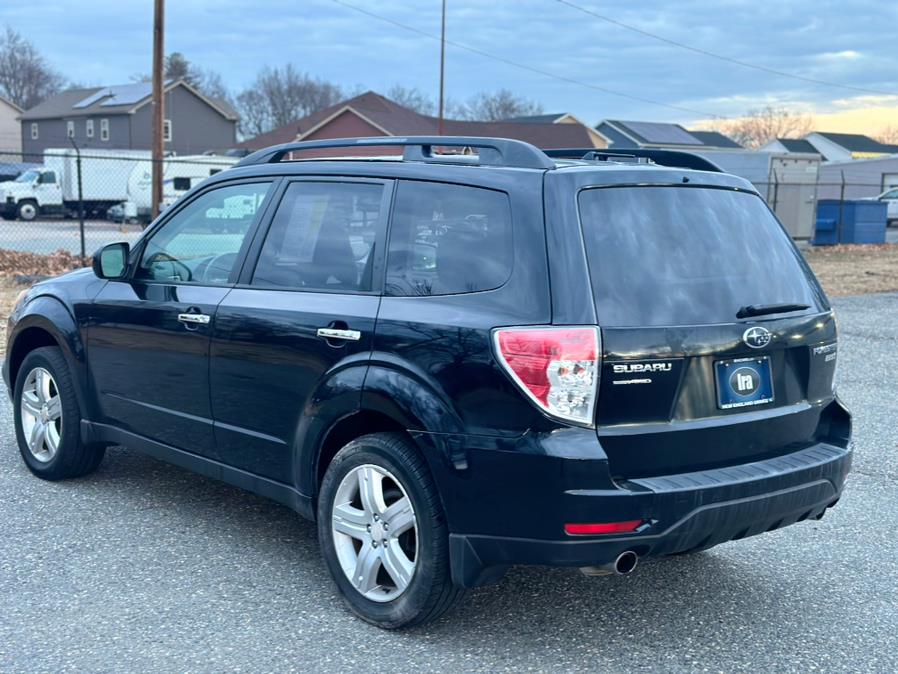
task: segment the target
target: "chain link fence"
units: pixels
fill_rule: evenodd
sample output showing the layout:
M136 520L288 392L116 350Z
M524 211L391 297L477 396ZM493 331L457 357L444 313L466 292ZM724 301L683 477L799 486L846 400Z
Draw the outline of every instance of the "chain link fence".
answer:
M0 278L18 275L40 276L58 273L84 264L84 259L105 243L119 240L134 241L150 221L152 159L149 151L78 149L70 147L46 150L38 155L0 149L0 267ZM882 183L884 175L866 182L845 179L843 174L836 180L821 174L804 182L772 181L754 184L795 239L813 241L818 207L821 199L852 200L877 198L889 185ZM163 207L170 205L188 190L206 178L233 165L239 159L225 155L169 156L163 160Z
M83 259L105 243L117 240L134 241L150 221L152 204L151 187L153 161L149 151L60 148L49 149L38 155L0 150L0 276L58 273L60 266L81 266ZM233 157L208 155L166 157L162 160L164 209L201 181L233 165L238 159Z

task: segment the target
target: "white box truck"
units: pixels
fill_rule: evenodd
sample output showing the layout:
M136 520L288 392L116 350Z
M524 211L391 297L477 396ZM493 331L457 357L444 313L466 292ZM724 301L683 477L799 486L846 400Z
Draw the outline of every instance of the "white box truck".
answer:
M141 150L90 150L81 150L81 190L85 216L91 218L103 218L123 211L125 218L143 219L149 214L151 202L151 181L152 165L150 152ZM42 165L25 172L13 181L0 183L0 215L7 219L33 220L39 216L58 215L76 217L79 211L78 158L75 149L46 149ZM237 158L199 155L165 158L163 166L163 205L168 205L203 179L236 163Z
M77 161L77 153L74 149L57 148L45 150L43 164L22 174L15 180L0 184L0 214L7 219L17 218L28 221L44 215L73 215L77 213L79 196ZM81 150L81 190L83 195L84 209L86 217L104 217L108 208L127 199L128 178L138 162L150 160L149 151L127 150Z

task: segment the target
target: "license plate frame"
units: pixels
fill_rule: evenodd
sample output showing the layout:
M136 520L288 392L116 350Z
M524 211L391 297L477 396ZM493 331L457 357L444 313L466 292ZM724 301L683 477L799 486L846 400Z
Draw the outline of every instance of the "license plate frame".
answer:
M772 403L775 399L771 364L769 355L721 360L714 362L718 409L726 410L750 407Z

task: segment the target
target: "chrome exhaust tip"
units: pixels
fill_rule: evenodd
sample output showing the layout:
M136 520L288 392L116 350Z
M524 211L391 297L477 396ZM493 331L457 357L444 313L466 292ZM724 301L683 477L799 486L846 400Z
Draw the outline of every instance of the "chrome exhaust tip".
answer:
M585 575L590 576L617 575L628 575L634 571L638 563L638 555L632 551L626 551L621 553L612 561L606 564L600 565L580 567L580 571Z

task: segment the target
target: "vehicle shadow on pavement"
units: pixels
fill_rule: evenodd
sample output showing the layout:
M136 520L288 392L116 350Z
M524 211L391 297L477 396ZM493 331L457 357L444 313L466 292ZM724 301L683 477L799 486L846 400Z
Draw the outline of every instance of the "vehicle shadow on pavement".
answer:
M741 613L741 620L760 623L782 623L778 614L784 607L776 594L753 569L750 561L736 561L715 551L643 562L631 576L587 578L574 569L522 567L512 569L499 585L472 590L460 607L436 623L407 633L426 633L439 640L470 639L472 648L488 636L500 642L504 634L530 634L542 642L558 623L565 625L565 632L554 637L575 647L581 638L629 637L637 640L668 641L674 648L683 635L703 626L712 628L717 619L708 610ZM247 565L260 564L276 571L266 592L287 593L281 581L301 573L304 588L318 582L315 602L303 609L324 612L344 612L320 557L315 525L282 506L232 487L119 448L113 448L98 472L91 477L58 485L93 499L101 493L116 502L121 512L148 514L157 525L175 529L183 535L210 536L212 547L238 550Z

